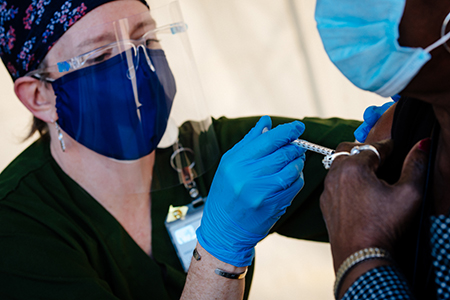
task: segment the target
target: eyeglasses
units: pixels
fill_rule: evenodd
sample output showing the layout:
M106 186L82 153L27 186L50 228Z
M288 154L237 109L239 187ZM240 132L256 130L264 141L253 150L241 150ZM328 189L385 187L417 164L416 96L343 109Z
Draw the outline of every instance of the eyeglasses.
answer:
M52 82L56 79L48 77L50 73L65 73L102 63L103 62L128 50L132 50L134 57L138 57L138 51L140 47L147 49L156 49L160 48L158 39L156 38L157 34L175 34L185 32L187 29L187 23L179 22L157 28L147 32L140 39L129 39L111 43L95 49L75 57L69 59L65 61L59 62L55 65L49 67L39 68L26 74L26 76L30 76L42 80L49 82ZM145 57L152 71L156 71L155 70L146 51L142 51L145 53Z

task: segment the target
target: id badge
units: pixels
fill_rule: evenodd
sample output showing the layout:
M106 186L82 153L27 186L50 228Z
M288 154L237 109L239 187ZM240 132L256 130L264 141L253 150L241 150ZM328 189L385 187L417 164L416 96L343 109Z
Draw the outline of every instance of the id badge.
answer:
M205 199L200 198L195 200L193 203L185 206L176 207L170 206L168 214L165 223L165 225L180 261L186 273L188 271L192 256L193 251L197 243L196 231L200 224L204 208Z

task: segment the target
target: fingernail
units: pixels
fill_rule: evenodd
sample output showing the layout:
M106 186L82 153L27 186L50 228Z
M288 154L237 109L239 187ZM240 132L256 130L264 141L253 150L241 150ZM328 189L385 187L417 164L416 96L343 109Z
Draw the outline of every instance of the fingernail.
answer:
M430 138L426 138L422 140L421 140L418 146L419 150L420 150L428 154L430 150L431 140Z

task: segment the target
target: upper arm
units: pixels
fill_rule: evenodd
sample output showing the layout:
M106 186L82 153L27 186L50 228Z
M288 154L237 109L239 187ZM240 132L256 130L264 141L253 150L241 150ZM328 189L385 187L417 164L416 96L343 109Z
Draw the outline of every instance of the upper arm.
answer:
M369 133L366 139L365 143L372 143L381 141L387 139L391 139L391 131L393 122L394 114L397 103L394 103L379 119L372 128Z

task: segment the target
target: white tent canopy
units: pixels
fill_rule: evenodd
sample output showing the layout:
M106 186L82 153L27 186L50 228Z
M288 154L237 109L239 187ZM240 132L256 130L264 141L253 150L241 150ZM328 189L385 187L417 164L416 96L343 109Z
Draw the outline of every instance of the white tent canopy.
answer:
M200 0L181 0L185 19L189 26L192 45L196 57L206 96L213 116L234 116L270 114L300 118L304 116L339 117L361 119L364 108L370 105L383 103L387 100L372 93L361 91L350 83L329 60L324 50L316 29L314 18L315 1L307 0L285 0L281 1L267 0L232 0L222 1Z

